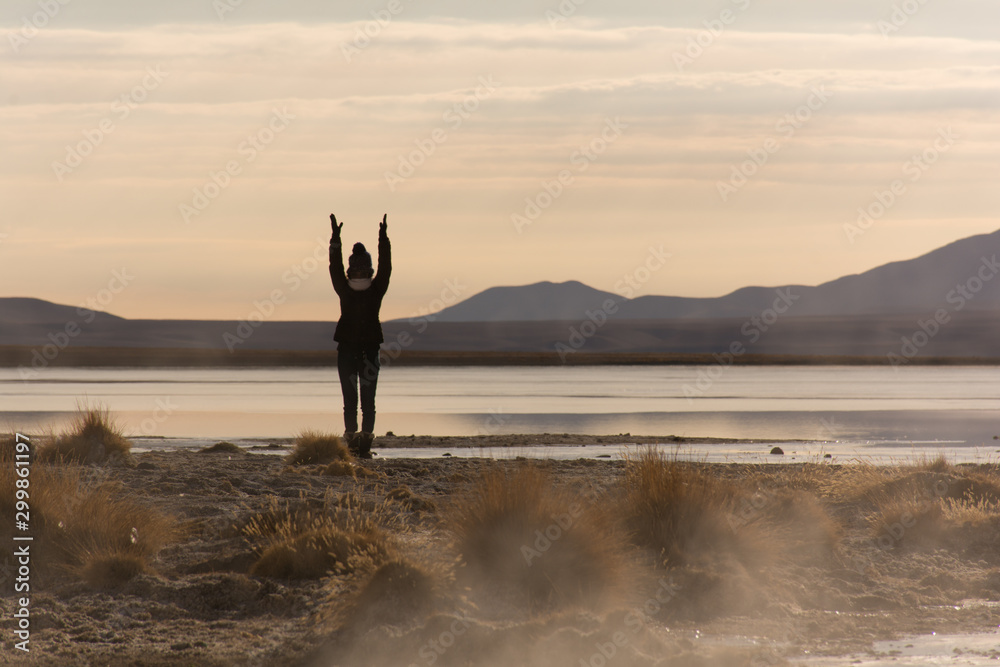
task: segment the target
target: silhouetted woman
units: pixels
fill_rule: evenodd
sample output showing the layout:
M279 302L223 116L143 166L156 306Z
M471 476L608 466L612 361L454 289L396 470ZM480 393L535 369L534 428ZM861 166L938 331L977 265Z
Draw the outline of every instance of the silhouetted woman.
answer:
M376 386L380 367L379 356L380 344L384 341L379 315L381 304L388 287L391 270L391 252L385 214L380 225L378 247L378 272L373 270L371 257L362 243L354 244L345 275L342 253L341 232L344 223L337 223L335 216L331 214L332 237L329 251L331 280L340 300L341 314L334 337L338 344L338 368L344 403L345 438L352 452L361 458L371 458L371 448L374 436ZM361 432L358 434L358 407L359 387L362 415Z

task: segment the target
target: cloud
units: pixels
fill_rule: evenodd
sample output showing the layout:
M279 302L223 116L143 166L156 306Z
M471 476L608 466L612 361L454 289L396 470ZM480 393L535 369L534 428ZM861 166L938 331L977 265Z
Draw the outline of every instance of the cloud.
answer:
M841 0L837 2L805 3L800 0L742 0L709 4L695 0L656 1L652 0L510 0L500 3L471 3L464 0L398 0L392 20L439 23L446 21L480 24L503 23L530 23L550 28L551 15L570 19L556 24L559 28L596 22L624 25L701 27L704 21L716 19L724 8L740 12L743 29L764 32L847 33L866 32L877 33L877 21L891 19L895 7L913 7L904 27L908 34L994 39L998 37L994 0L950 0L946 3L921 0ZM52 27L134 28L171 23L221 25L270 24L290 21L305 24L363 22L386 16L392 0L360 0L346 4L321 0L289 0L279 3L248 0L179 0L159 3L143 3L130 0L95 0L85 4L70 0L58 0L65 4L51 23ZM17 26L40 10L38 0L7 0L0 9L0 25Z

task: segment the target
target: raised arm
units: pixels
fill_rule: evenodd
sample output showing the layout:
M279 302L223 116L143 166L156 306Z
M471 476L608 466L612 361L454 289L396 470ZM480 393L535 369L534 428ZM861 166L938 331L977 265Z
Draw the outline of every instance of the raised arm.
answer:
M387 289L391 272L391 247L387 232L387 215L383 215L383 220L380 224L378 246L378 263L377 272L373 282L376 283L383 292Z
M344 223L337 223L335 215L331 213L330 217L332 232L329 249L329 253L330 275L334 288L338 295L349 289L343 263L342 251L341 232Z

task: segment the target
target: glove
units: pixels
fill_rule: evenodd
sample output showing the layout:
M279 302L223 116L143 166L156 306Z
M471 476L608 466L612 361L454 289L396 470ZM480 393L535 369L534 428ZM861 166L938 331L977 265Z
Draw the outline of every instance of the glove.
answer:
M343 226L343 223L338 223L334 214L330 215L332 234L330 244L333 247L341 247L341 230Z

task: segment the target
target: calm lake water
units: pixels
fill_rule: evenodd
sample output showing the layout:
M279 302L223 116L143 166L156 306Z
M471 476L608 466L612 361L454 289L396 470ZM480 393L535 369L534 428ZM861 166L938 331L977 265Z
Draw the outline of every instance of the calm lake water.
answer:
M379 380L377 433L444 435L496 433L646 434L828 442L822 451L842 453L844 445L897 449L901 455L920 449L958 449L961 458L1000 459L1000 367L925 368L809 367L699 367L606 366L600 367L510 367L384 368ZM0 426L34 432L62 428L80 403L105 405L118 415L127 432L137 437L198 438L248 438L289 437L305 429L342 430L342 400L334 369L273 368L267 369L51 369L30 381L20 381L16 369L0 369Z

